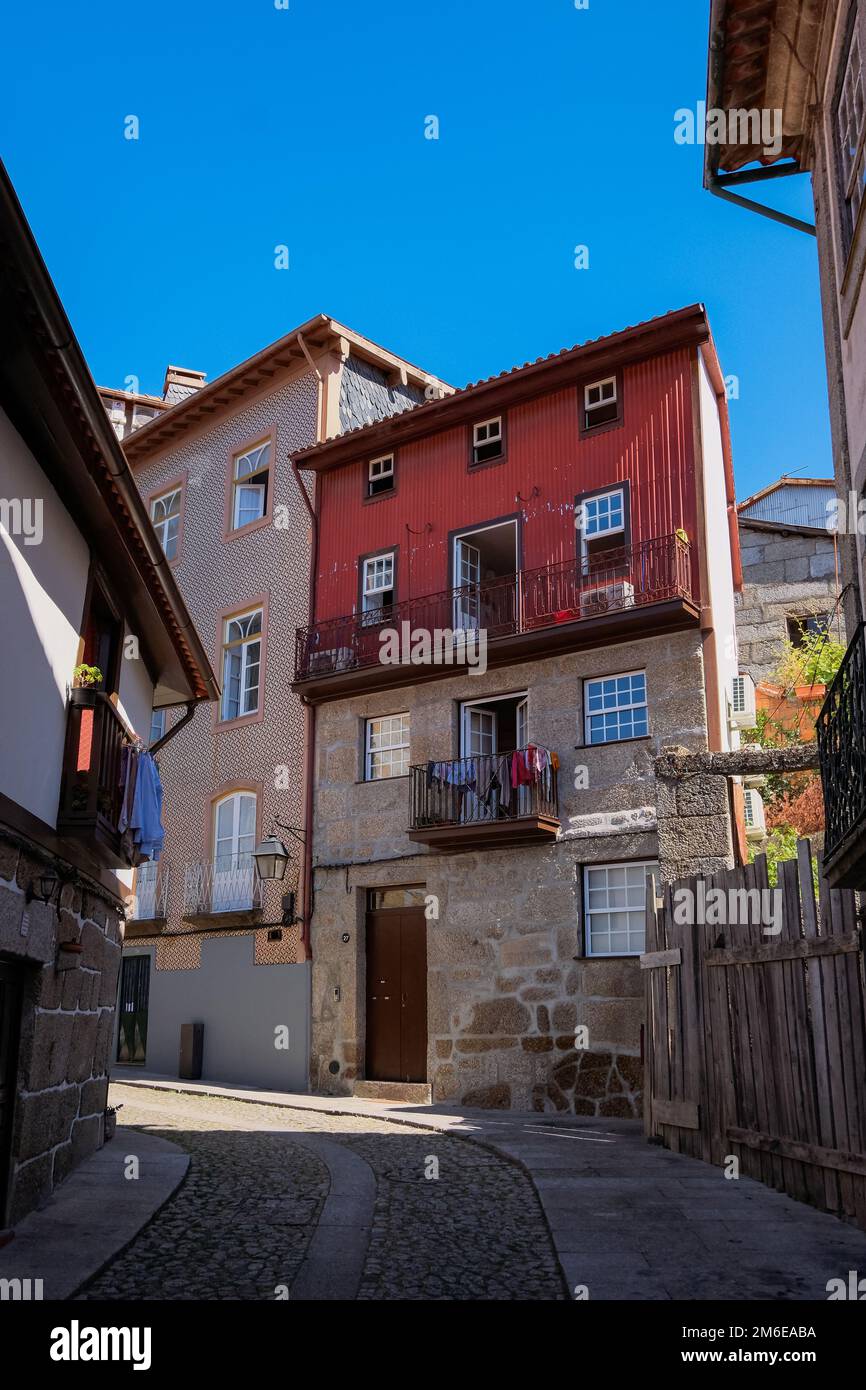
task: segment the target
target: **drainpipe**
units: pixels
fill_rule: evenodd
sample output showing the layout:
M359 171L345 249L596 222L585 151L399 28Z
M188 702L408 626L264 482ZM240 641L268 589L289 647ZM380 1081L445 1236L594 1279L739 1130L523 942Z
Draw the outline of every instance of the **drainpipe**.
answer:
M306 959L312 959L311 940L311 922L313 906L312 838L316 718L316 707L302 694L301 699L304 710L304 847L302 937ZM318 555L318 521L315 509L311 503L295 460L289 460L298 488L309 515L311 528L310 565L308 615L308 626L312 625L314 614L314 589Z
M184 714L164 735L148 748L148 752L153 755L165 746L194 715L197 705L201 701L187 701L186 710Z

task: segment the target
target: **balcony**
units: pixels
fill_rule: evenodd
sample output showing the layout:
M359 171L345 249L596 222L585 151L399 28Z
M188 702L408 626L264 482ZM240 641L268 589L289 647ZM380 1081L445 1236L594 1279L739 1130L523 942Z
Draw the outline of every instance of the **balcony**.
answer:
M139 935L145 935L160 930L166 921L170 875L170 863L163 855L158 862L149 861L138 866L135 871L133 894L126 904L126 919L125 938L129 939Z
M860 622L833 683L827 694L816 724L825 812L825 833L823 871L831 887L866 888L866 625Z
M253 924L260 919L262 904L260 882L251 853L218 857L213 860L188 864L186 868L184 890L184 920L197 925L213 923L213 919L221 917L230 918L233 925Z
M679 628L698 622L699 608L692 595L690 545L673 534L607 553L603 562L589 566L577 559L495 578L398 603L387 609L326 620L297 631L294 687L312 699L327 699L356 691L417 683L441 675L443 666L465 670L465 660L456 645L475 631L486 634L488 666L493 667L524 659ZM438 655L428 662L387 662L382 659L382 635L391 632L438 635Z
M79 842L103 868L128 869L131 861L123 847L119 824L122 795L120 779L122 750L132 742L125 724L107 694L93 689L72 689L69 699L60 802L57 821L58 834Z
M414 842L449 851L534 844L553 842L559 830L557 777L548 750L538 749L546 768L538 774L532 768L536 747L486 755L472 755L456 760L428 762L410 767L411 808L408 838ZM520 769L517 777L530 779L512 786L514 768Z

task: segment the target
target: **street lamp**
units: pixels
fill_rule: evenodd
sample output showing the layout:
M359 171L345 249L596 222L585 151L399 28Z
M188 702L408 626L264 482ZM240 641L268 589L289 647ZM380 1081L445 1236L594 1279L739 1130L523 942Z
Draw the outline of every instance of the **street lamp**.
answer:
M283 880L290 856L285 844L271 831L268 837L253 849L252 854L260 878L264 880Z

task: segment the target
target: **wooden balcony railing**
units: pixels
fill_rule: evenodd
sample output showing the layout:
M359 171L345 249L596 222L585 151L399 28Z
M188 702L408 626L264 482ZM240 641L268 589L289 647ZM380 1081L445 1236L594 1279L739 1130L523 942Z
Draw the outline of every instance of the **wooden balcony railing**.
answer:
M458 634L476 630L485 632L488 641L676 599L692 600L690 544L675 534L607 553L602 560L587 564L577 559L528 571L523 571L397 603L389 608L326 620L296 631L296 682L381 664L382 635L386 629L401 632L404 621L415 631Z
M816 724L825 813L824 871L832 887L866 888L866 625L861 622L857 627L835 678L828 691Z
M111 868L128 868L131 862L122 848L119 828L122 794L120 777L122 749L132 742L127 728L107 693L92 689L74 689L70 692L57 830L61 835L73 837L83 843L103 866Z
M527 748L414 765L410 769L410 839L443 848L472 847L483 843L508 844L550 840L559 830L557 774L549 751L534 745Z

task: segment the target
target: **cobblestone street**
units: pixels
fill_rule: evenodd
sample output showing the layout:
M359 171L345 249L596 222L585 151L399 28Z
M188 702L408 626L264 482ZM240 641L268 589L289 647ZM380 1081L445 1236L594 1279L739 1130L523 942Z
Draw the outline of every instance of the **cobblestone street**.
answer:
M331 1293L366 1300L413 1299L562 1299L566 1296L550 1236L532 1182L516 1165L476 1144L430 1131L365 1117L311 1113L237 1101L117 1085L113 1101L124 1103L112 1148L133 1156L138 1126L183 1146L192 1159L185 1183L136 1238L79 1296L86 1299L260 1299L320 1297L326 1279Z

